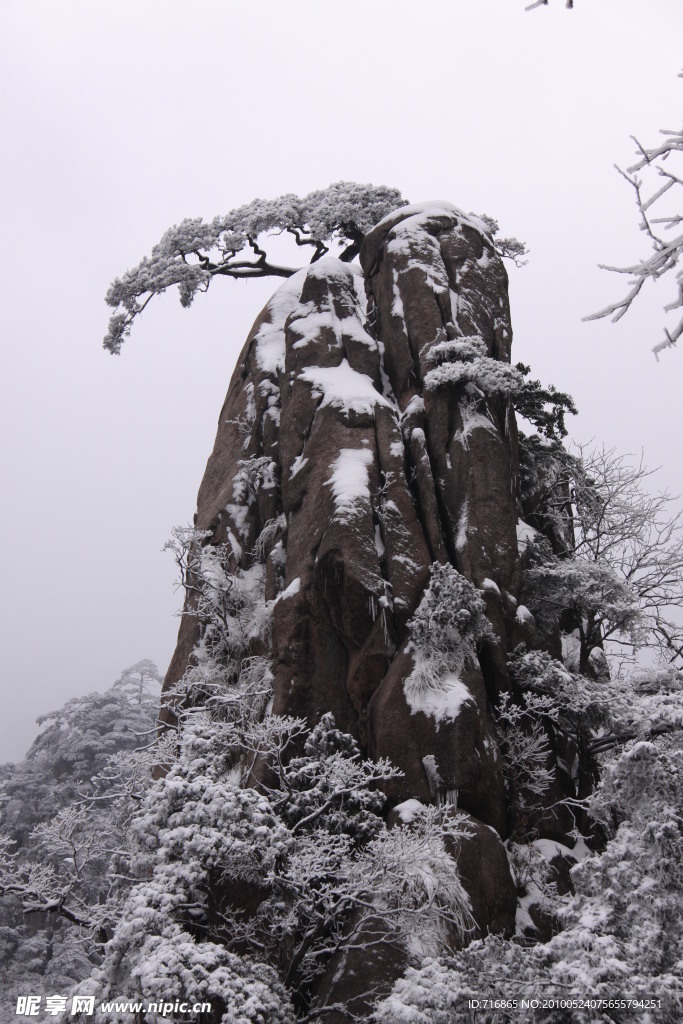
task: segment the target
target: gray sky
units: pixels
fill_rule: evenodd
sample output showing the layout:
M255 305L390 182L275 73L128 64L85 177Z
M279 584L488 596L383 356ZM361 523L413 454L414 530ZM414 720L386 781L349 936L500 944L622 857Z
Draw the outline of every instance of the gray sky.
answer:
M148 656L165 669L174 645L180 594L173 591L174 566L161 549L174 525L189 522L224 394L246 331L277 282L219 281L186 312L171 293L148 308L118 359L100 348L108 313L102 298L111 279L139 261L169 225L187 216L213 216L257 197L306 192L342 179L393 185L412 201L446 199L468 211L488 213L531 248L528 266L510 272L515 358L532 364L534 375L574 394L580 411L571 433L644 455L650 465L662 465L661 486L679 492L683 417L680 389L683 352L669 351L656 363L649 348L662 337L662 305L674 296L664 281L618 325L580 320L618 296L625 282L597 268L597 262L625 264L646 252L629 188L612 167L632 163L631 133L654 145L658 129L680 127L683 8L679 0L579 0L570 12L561 0L527 14L524 0L260 1L257 5L215 0L195 5L174 1L6 0L0 8L0 174L3 304L0 392L3 570L0 761L21 758L36 732L34 719L74 696L105 688L131 663Z

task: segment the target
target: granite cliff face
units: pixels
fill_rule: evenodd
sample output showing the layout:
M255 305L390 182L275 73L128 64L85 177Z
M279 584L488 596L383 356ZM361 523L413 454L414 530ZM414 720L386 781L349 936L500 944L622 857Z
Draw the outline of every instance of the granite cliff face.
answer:
M339 728L353 735L370 758L389 757L405 774L387 786L389 826L407 800L450 805L469 822L474 837L468 849L454 850L480 932L513 930L516 895L502 842L510 831L494 706L510 685L505 658L533 629L533 619L517 602L521 573L516 531L519 505L519 463L516 421L510 396L518 377L510 364L511 331L506 272L482 223L443 202L402 208L379 223L364 239L358 266L326 258L288 278L259 315L243 349L220 416L216 441L199 491L196 527L206 533L204 544L230 544L235 569L248 570L257 554L265 563L265 601L273 603L272 645L265 652L272 660L274 712L304 717L312 724L331 711ZM418 694L409 684L418 657L409 624L429 585L434 563L452 566L480 595L490 627L476 658L442 680L441 686ZM178 645L165 683L168 691L184 676L201 624L189 614L182 619Z

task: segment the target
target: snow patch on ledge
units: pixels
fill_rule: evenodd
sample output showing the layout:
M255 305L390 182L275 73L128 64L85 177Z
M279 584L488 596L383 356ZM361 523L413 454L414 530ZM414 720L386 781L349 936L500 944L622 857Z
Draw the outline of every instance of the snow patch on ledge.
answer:
M453 442L460 444L464 449L469 450L469 435L478 429L486 430L498 436L497 430L495 425L487 414L478 411L466 397L459 405L463 427L456 430L453 437Z
M344 338L357 341L372 349L376 349L377 343L364 329L358 315L352 315L345 317L339 317L332 308L321 310L316 310L311 302L304 306L299 306L296 311L299 315L290 319L289 328L293 333L299 336L299 340L293 343L293 349L305 348L312 343L318 342L321 332L325 329L330 330L334 336L338 346L343 347Z
M455 721L466 703L476 703L472 694L456 673L450 672L441 679L438 686L421 689L411 686L411 674L404 682L404 695L413 715L418 712L433 717L438 725L443 721Z
M403 823L410 823L424 809L424 805L418 800L411 798L395 806L394 809Z
M305 466L309 460L302 453L293 460L290 471L290 480L294 478Z
M525 624L535 625L535 618L526 606L522 605L518 605L516 609L515 617L518 621Z
M555 858L559 856L569 858L575 861L582 859L581 855L581 851L575 851L571 848L557 841L546 839L540 839L531 841L531 846L539 852L545 861L549 863Z
M330 406L340 409L346 414L350 412L373 415L375 406L379 405L395 410L394 404L377 391L370 377L353 369L346 358L338 366L330 367L310 366L300 374L300 378L312 385L314 396L322 398L321 407Z
M282 600L286 600L294 596L300 592L300 577L296 577L288 586L288 587L279 594L275 600L275 603Z
M315 302L303 303L294 309L289 320L289 329L300 338L292 347L302 348L318 340L322 329L330 329L340 349L344 347L344 339L356 341L373 350L377 350L377 341L366 331L367 301L364 292L364 278L359 266L345 263L329 256L307 267L307 277L321 280L341 282L347 288L347 295L351 300L351 308L347 315L341 316L331 294L326 295L320 309ZM344 302L344 309L349 305Z
M424 413L424 401L422 396L416 394L412 396L400 418L401 425L410 415L419 415Z
M453 438L453 442L458 444L466 450L469 450L469 435L476 429L482 429L497 435L496 428L485 414L477 413L469 416L463 428L455 431Z

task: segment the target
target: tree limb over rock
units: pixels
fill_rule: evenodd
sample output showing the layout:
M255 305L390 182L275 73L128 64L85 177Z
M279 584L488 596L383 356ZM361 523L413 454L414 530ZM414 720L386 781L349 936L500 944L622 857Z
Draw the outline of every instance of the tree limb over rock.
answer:
M337 182L324 189L312 192L303 198L290 194L271 200L257 199L209 222L199 218L186 219L166 231L149 256L112 283L105 298L114 309L103 345L111 354L119 354L133 323L154 297L177 285L182 306L188 307L198 292L206 292L213 277L257 278L270 276L288 278L302 268L280 265L270 260L258 240L266 234L291 235L298 247L312 246L313 250L309 263L314 263L328 253L332 241L343 246L337 257L344 262L350 262L358 255L365 236L383 217L408 204L397 189L350 182ZM512 237L494 238L499 230L498 223L487 215L479 215L484 229L492 237L498 255L512 260L518 267L524 265L525 244Z
M138 265L113 282L106 296L106 302L116 310L111 319L103 347L117 355L136 317L142 312L152 298L174 285L178 286L181 304L186 307L191 304L197 292L207 290L212 278L219 275L240 278L273 276L287 278L300 268L273 264L258 243L258 238L267 232L292 234L298 246L312 245L314 251L310 262L314 262L328 251L327 241L347 243L339 258L347 262L357 256L364 234L388 213L406 204L399 191L389 187L337 182L326 189L314 191L302 198L289 193L271 201L258 199L208 223L201 218L186 219L170 228L152 250Z

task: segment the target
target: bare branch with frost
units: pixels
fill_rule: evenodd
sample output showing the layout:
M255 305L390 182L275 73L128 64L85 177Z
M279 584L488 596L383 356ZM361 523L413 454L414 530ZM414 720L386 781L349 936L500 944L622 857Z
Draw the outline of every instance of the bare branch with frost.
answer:
M619 321L631 307L647 282L655 282L666 276L675 283L675 298L664 306L665 314L683 309L683 270L679 267L683 251L683 234L680 230L683 218L676 205L683 179L672 166L675 159L683 155L683 130L662 130L663 142L658 146L647 149L635 138L639 159L625 171L616 168L633 189L640 220L640 230L647 236L651 249L650 255L632 264L621 267L601 264L601 269L630 276L629 288L623 297L584 319L589 320L611 317L613 322ZM652 347L656 357L665 349L674 346L683 334L683 314L673 326L664 325L664 340ZM667 206L663 200L671 201L673 205Z

